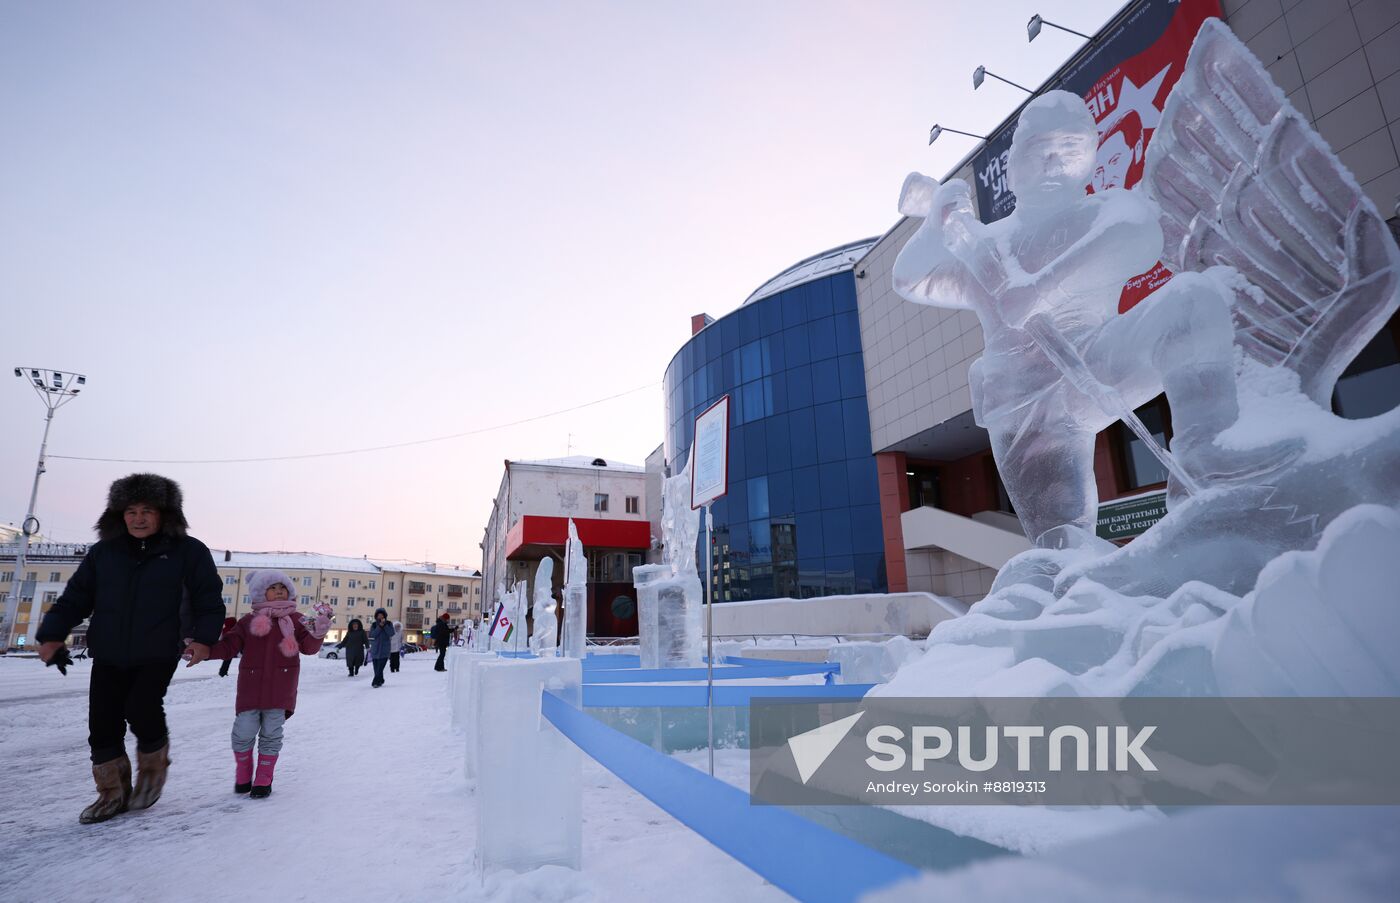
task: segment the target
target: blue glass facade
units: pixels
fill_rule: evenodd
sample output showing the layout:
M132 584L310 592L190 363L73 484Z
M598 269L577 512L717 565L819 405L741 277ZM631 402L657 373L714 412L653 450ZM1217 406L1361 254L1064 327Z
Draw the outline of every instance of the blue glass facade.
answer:
M854 278L849 268L752 301L697 333L674 357L666 370L666 460L673 474L684 466L692 442L695 417L725 394L731 396L729 494L714 504L716 601L726 601L887 591L875 460L872 456Z

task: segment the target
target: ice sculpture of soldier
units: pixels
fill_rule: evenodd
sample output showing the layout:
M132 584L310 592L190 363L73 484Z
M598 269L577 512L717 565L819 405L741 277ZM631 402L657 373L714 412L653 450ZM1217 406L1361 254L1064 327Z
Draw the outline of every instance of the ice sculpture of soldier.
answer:
M894 287L905 299L934 306L974 310L984 331L985 352L968 373L976 423L988 429L1000 474L1028 537L1042 548L1091 545L1098 508L1092 453L1096 434L1164 390L1172 407L1175 435L1164 461L1173 472L1172 492L1254 478L1277 468L1298 451L1296 444L1283 443L1242 451L1224 449L1212 440L1238 417L1234 338L1228 293L1204 274L1184 272L1122 316L1116 310L1124 281L1151 268L1163 254L1163 235L1156 206L1139 193L1121 190L1089 195L1084 192L1094 173L1099 132L1081 97L1054 90L1032 100L1021 114L1010 151L1009 180L1018 202L1012 215L987 226L976 219L967 182L953 179L941 186L916 172L906 180L900 203L902 212L925 219L895 260Z

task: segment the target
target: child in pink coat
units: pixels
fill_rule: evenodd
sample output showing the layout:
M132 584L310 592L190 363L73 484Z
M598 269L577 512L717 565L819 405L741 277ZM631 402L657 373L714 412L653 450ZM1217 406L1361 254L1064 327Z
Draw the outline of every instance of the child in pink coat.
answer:
M322 612L309 627L296 609L297 597L293 580L277 570L260 570L249 577L249 590L252 612L237 621L212 648L209 659L232 658L240 653L232 745L235 762L235 793L251 792L253 799L270 796L274 770L283 743L283 725L295 709L301 654L316 655L329 626L329 618ZM256 740L259 749L255 776L253 764L253 748Z

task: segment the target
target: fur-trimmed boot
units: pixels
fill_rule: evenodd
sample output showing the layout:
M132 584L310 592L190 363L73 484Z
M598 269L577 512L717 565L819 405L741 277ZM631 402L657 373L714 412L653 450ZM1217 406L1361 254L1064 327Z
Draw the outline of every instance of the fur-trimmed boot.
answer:
M258 755L256 774L254 778L250 796L254 798L264 798L270 795L274 772L278 756L274 755Z
M234 751L233 755L236 763L236 771L234 792L238 794L248 793L252 789L253 773L253 753L251 749L246 751Z
M131 766L129 758L124 752L120 758L93 765L92 771L99 798L80 812L79 823L88 824L102 822L127 811L132 793Z
M170 763L169 754L169 745L168 740L160 749L149 753L137 751L137 774L135 786L129 805L130 810L139 810L148 808L156 803L160 797L166 780Z

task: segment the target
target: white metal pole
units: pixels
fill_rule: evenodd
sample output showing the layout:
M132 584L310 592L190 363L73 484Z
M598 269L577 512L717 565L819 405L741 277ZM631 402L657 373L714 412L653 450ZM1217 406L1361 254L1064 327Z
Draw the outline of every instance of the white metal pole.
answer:
M715 772L714 757L713 654L713 616L712 612L714 575L713 570L713 526L710 502L704 505L706 528L706 609L707 679L707 738L709 774L713 777Z
M55 410L55 406L48 406L43 436L26 516L21 526L21 536L12 589L7 600L5 623L5 649L9 649L13 641L23 584L23 578L30 541L30 524L33 519L40 479L45 470L45 460L47 439ZM31 624L31 630L37 630L38 624Z

